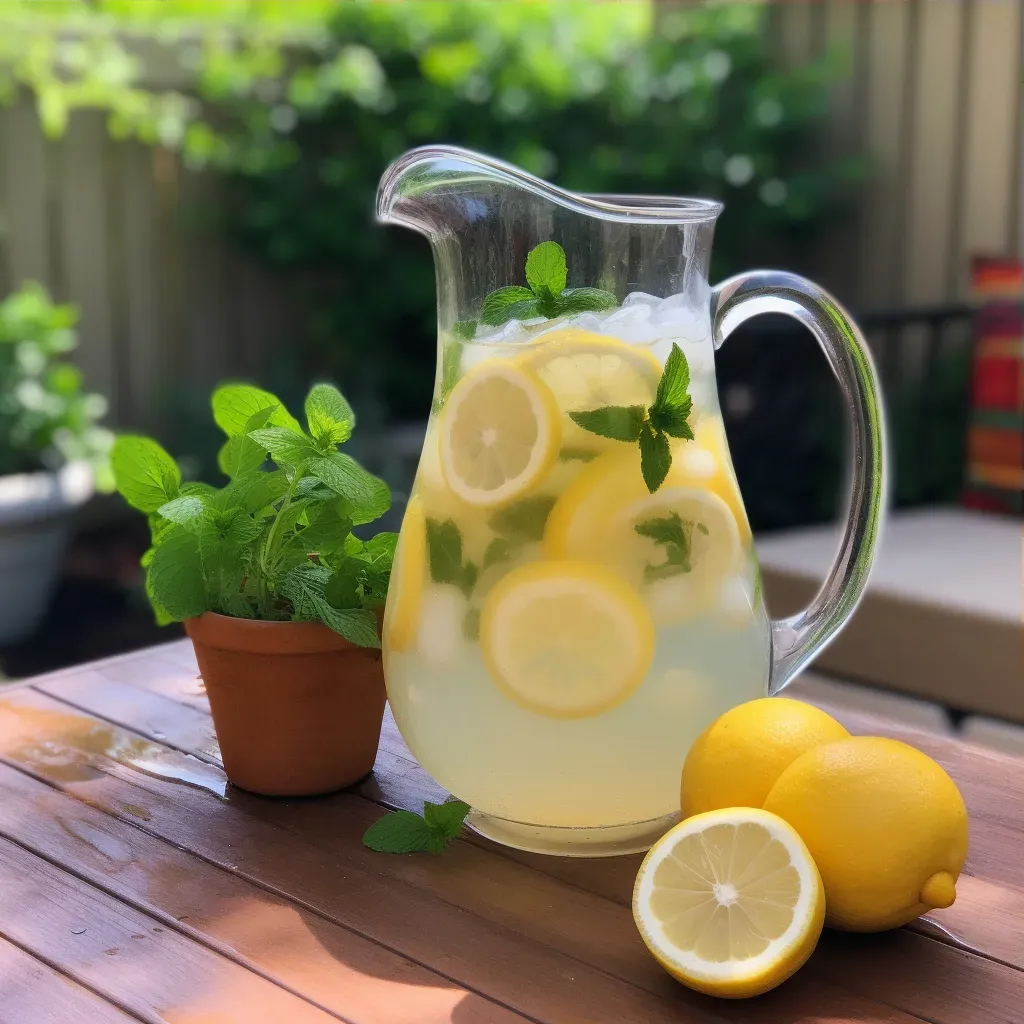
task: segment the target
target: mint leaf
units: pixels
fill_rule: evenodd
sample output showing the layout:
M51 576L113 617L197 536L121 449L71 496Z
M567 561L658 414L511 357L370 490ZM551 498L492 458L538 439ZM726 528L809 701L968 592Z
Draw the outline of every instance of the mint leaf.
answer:
M243 473L234 478L217 496L216 504L223 509L240 508L249 513L258 513L282 498L288 488L288 479L282 470L268 471L254 469Z
M204 516L205 506L200 498L193 496L181 496L163 505L157 510L159 515L171 522L195 532Z
M462 539L457 524L451 519L442 522L428 518L426 524L429 570L432 582L462 585Z
M572 461L589 462L598 457L599 452L590 449L574 448L564 448L560 450L558 457L560 461L567 462Z
M462 347L459 343L447 342L442 346L442 355L441 376L438 392L432 406L432 411L437 412L441 409L458 381L461 367Z
M455 337L465 340L472 340L475 336L477 329L477 320L465 320L453 323L450 329L450 333Z
M300 425L275 395L258 387L242 384L225 384L216 389L210 399L215 422L229 437L240 436L255 428L247 427L250 418L266 409L271 410L263 423L300 432Z
M381 642L378 630L378 620L376 615L371 609L363 608L337 610L326 602L320 606L318 618L326 625L351 643L361 647L380 650Z
M389 565L393 560L397 545L399 534L394 532L380 532L364 543L364 551L376 561L385 558Z
M678 438L693 439L694 435L688 420L692 410L692 401L688 395L679 405L662 408L653 405L650 410L650 421L655 430L662 431L671 436Z
M514 554L520 550L521 544L505 538L497 537L490 541L485 551L481 568L485 570L491 566L511 560Z
M146 513L155 512L160 506L177 497L181 480L180 471L174 459L156 442L144 437L132 435L121 435L116 438L111 454L111 461L117 489L132 507Z
M693 523L683 520L675 511L665 517L655 518L635 524L634 529L638 535L649 538L665 549L665 561L659 564L648 564L644 571L645 578L648 582L691 571L690 553Z
M322 454L304 433L281 427L271 427L252 431L247 435L266 451L279 466L297 467L307 463Z
M426 824L433 832L438 833L445 839L449 841L456 838L461 833L465 820L471 809L466 802L455 800L449 800L441 804L425 802L423 816Z
M334 451L325 456L313 458L309 463L309 469L329 488L346 501L346 513L355 525L367 524L379 518L391 507L391 492L384 481L368 472L348 455L338 451Z
M362 608L342 610L332 607L326 596L326 589L332 575L329 569L309 561L295 566L283 575L278 588L279 593L292 603L294 621L320 621L353 643L363 647L380 648L376 616L371 610Z
M545 241L533 248L527 256L525 271L526 280L533 293L538 297L559 295L566 286L567 272L565 252L559 244L553 241Z
M542 539L546 522L555 502L554 496L542 495L521 500L493 514L490 519L491 529L505 537L522 542L538 541Z
M218 453L218 466L225 475L232 478L260 468L266 460L267 454L265 450L248 436L249 432L264 427L274 412L273 408L269 407L258 411L246 421L244 428L245 432L228 438Z
M206 587L198 537L179 526L175 526L164 537L154 551L147 571L147 586L156 604L174 620L179 621L199 615L208 610Z
M342 395L339 390L326 382L314 386L308 394L305 403L305 412L309 432L318 444L322 446L342 444L350 438L356 421L355 415L346 399Z
M639 437L642 475L650 493L654 493L660 487L668 473L672 460L670 447L667 435L660 431L656 432L646 423Z
M688 389L690 381L690 371L686 357L677 343L673 343L671 351L666 361L658 387L653 408L662 411L679 407L685 402L689 401Z
M422 816L409 811L397 811L385 815L372 824L363 835L363 845L377 852L402 854L428 850L433 833Z
M555 315L564 315L590 311L603 311L615 308L619 304L616 296L612 293L601 289L591 288L565 289L556 299L555 304L556 311Z
M646 411L643 406L608 406L588 411L569 412L570 418L579 426L589 432L612 439L628 442L635 442L640 438L646 417Z
M521 303L534 301L534 295L529 289L518 286L509 286L492 292L486 296L483 303L479 320L486 325L493 326L500 326L517 316L511 310Z

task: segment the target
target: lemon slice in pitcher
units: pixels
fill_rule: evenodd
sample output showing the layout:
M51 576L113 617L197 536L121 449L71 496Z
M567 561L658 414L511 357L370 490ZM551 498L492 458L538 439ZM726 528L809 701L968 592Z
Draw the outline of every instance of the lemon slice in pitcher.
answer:
M615 575L598 566L569 562L538 562L513 570L492 589L481 613L480 643L483 656L494 681L505 694L529 710L551 717L574 718L594 716L614 708L634 693L646 676L654 654L654 629L648 612L633 590Z
M664 968L686 986L718 997L739 998L765 993L792 975L809 958L822 931L826 903L821 878L809 851L794 829L778 816L756 808L730 808L691 816L660 839L647 855L638 873L633 896L633 915L645 943Z
M453 494L474 507L495 507L510 502L528 490L548 472L557 457L560 441L559 409L551 391L535 373L504 360L492 359L474 368L459 381L445 404L439 439L439 449L442 473Z
M385 613L384 636L388 650L403 651L411 645L418 630L427 570L426 518L422 501L415 496L410 499L405 511L399 543L395 553Z
M550 388L563 412L563 442L566 447L592 451L603 450L618 443L583 430L569 418L568 413L589 410L611 405L650 405L654 400L663 367L649 350L613 338L574 328L563 328L542 334L517 357L517 363L534 371Z

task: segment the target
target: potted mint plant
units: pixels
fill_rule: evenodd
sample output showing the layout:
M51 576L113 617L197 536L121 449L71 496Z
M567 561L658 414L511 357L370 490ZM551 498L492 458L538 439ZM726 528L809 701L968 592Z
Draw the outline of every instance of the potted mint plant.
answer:
M183 482L177 463L155 440L121 435L115 442L112 460L117 489L132 506L148 515L153 543L143 558L147 594L160 622L183 621L193 644L209 698L226 774L240 788L267 795L315 795L347 786L372 770L386 701L378 631L397 535L381 532L364 543L352 533L353 527L373 522L390 508L389 488L338 448L350 438L356 418L338 390L321 383L312 388L305 401L305 430L273 394L248 385L223 385L211 396L214 419L227 436L217 461L230 482L218 489L204 483Z
M54 304L39 284L29 284L0 302L0 580L0 646L19 642L34 633L48 605L71 531L74 511L90 497L95 486L110 489L109 452L114 435L97 425L108 405L101 395L84 392L81 372L65 358L78 345L75 330L77 314L72 306Z

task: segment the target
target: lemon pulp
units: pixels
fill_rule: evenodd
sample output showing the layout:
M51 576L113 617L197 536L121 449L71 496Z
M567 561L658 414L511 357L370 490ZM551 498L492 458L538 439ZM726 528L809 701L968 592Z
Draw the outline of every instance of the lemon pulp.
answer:
M634 918L644 940L661 965L687 986L718 996L743 997L767 992L794 973L809 958L823 927L825 902L821 879L808 850L793 828L777 817L757 808L731 808L693 816L671 830L650 851L638 872L633 901Z

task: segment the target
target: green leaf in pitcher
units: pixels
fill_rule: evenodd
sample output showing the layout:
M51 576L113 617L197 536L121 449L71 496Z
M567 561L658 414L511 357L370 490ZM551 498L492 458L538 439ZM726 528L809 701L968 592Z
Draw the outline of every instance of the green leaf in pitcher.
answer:
M667 516L654 518L637 523L634 527L637 534L652 540L664 549L665 557L664 562L646 565L644 572L645 578L648 582L690 572L692 568L690 560L691 556L692 536L695 528L707 536L708 531L705 524L684 520L674 511Z
M649 492L653 493L664 483L672 464L672 453L669 437L692 440L694 436L689 421L692 410L692 400L689 394L690 373L685 354L675 342L662 373L653 404L646 409L642 406L607 406L592 410L569 412L570 417L577 425L591 433L623 442L638 443L640 452L640 469Z

